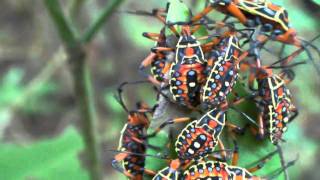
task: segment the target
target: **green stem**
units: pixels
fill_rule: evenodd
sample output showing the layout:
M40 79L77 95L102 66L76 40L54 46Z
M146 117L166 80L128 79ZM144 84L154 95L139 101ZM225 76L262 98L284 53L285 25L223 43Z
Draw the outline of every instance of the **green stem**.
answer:
M72 30L71 26L70 25L65 18L58 0L44 0L45 5L57 29L61 39L67 48L68 47L72 47L76 45L76 37L73 35L75 34Z
M55 24L61 39L63 42L68 53L68 59L73 77L74 85L74 90L78 105L80 114L81 121L81 133L83 137L85 143L86 149L85 151L89 161L88 169L92 180L97 180L102 179L101 166L99 155L99 151L98 144L96 138L96 130L95 126L96 118L96 114L94 106L94 99L92 95L92 87L86 62L85 52L81 43L81 42L76 39L71 27L67 22L62 12L61 7L57 0L44 0L46 6L51 17Z
M94 105L94 100L93 96L92 89L90 74L88 67L85 60L85 53L82 47L69 50L69 57L70 55L69 61L73 76L74 80L74 86L75 94L80 111L82 136L86 145L86 154L89 159L89 164L88 168L90 173L91 179L94 180L102 179L101 169L101 165L99 160L100 158L99 154L100 154L96 136L96 111Z
M79 12L85 1L86 0L73 0L71 3L69 11L70 13L70 15L73 20L76 20L79 14Z
M84 35L82 39L82 42L86 43L91 41L95 35L105 22L110 16L113 12L124 0L113 0L109 3L108 3L102 11L100 15L96 18L92 24L88 29Z

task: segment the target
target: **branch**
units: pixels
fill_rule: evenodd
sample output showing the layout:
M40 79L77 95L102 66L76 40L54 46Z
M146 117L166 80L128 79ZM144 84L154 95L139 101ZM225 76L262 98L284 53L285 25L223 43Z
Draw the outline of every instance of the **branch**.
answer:
M61 39L66 46L69 47L74 47L76 43L76 39L74 35L75 34L72 30L71 26L67 21L61 9L61 7L58 1L56 0L44 0L45 5L57 29Z
M84 35L82 39L82 42L86 43L91 41L100 28L102 27L104 23L110 16L113 12L124 0L112 0L112 2L105 6L105 7L102 11L100 15L96 18L92 24L88 29Z
M85 151L89 161L88 169L92 180L97 180L102 179L101 166L99 155L99 151L98 144L96 138L96 130L95 126L96 118L96 113L94 105L94 99L92 95L92 87L88 69L85 59L86 55L81 42L76 39L75 35L70 26L67 22L62 12L61 7L57 0L44 0L46 6L51 17L55 24L61 39L66 47L68 54L68 59L73 77L74 85L74 90L78 105L80 115L81 129L81 134L84 140L86 147Z

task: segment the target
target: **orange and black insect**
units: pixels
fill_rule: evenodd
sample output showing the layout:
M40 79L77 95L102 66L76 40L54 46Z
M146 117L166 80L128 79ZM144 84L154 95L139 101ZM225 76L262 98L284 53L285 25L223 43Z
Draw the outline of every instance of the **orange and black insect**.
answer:
M226 110L214 109L208 112L199 119L191 122L181 131L176 140L175 145L175 151L177 152L178 158L174 160L172 160L169 166L159 171L156 175L154 179L159 179L163 178L168 179L177 179L180 175L180 169L183 169L187 166L192 162L198 161L211 155L216 152L214 148L218 145L220 149L221 158L226 159L226 154L224 146L220 139L220 135L224 127L227 126L233 130L240 133L243 129L225 121L226 118L225 111ZM157 129L153 135L158 132L167 125L170 124L183 122L191 120L193 118L177 118L172 120L169 120L164 123Z
M253 167L247 169L242 167L237 166L239 157L238 149L236 145L232 158L231 166L225 162L222 162L219 158L214 158L217 160L212 160L199 162L191 166L185 171L181 177L181 179L190 180L206 179L207 180L211 179L234 180L259 180L271 178L269 177L259 177L252 174L254 172L262 168L267 161L279 151L277 150L270 153L261 159L258 164ZM283 171L294 164L296 160L293 160L288 163L270 176L274 178L281 174Z
M318 73L320 73L320 67L315 63L311 53L311 51L305 47L310 45L318 54L320 53L319 49L309 42L304 40L297 36L296 30L290 27L287 10L284 9L284 8L274 4L268 0L264 1L254 0L256 1L248 0L211 0L209 5L201 12L193 17L192 21L197 21L203 18L214 9L227 14L227 17L232 16L236 17L242 23L250 28L257 28L258 26L262 27L256 31L257 36L253 39L250 38L250 55L258 59L257 63L259 62L260 58L260 52L261 48L265 48L265 44L270 40L275 40L279 42L283 43L283 50L286 44L293 45L297 47L303 47L303 49L307 54L309 58L312 62ZM227 21L226 17L223 21ZM260 66L260 64L256 65Z
M225 113L216 109L214 109L205 114L203 117L198 120L195 120L191 122L180 132L175 143L175 150L178 155L178 159L172 160L169 166L159 171L154 178L154 180L166 179L175 180L180 176L180 169L189 164L190 162L199 160L213 153L215 147L219 142L220 149L224 150L223 144L220 141L219 137L225 125ZM157 129L153 135L158 132L167 125L170 124L188 121L192 118L177 118L172 120L169 120L164 123Z
M258 117L259 130L258 131L259 138L263 138L267 135L273 144L278 144L282 139L282 135L286 132L288 124L298 115L298 111L296 107L292 104L292 97L290 91L285 85L292 81L295 75L293 71L290 71L290 67L305 63L306 62L300 62L293 64L285 66L276 66L277 63L282 63L284 60L287 64L294 60L294 57L298 56L302 51L302 49L298 49L290 55L280 60L275 62L270 66L265 66L257 67L251 64L251 70L249 78L249 88L254 91L253 96L260 110ZM277 75L271 70L276 68L284 69ZM253 87L254 81L257 81L258 88L256 91ZM249 64L247 63L243 63L244 66Z
M153 82L164 82L165 78L165 75L166 67L168 68L168 66L166 66L167 60L167 56L165 53L161 52L151 52L142 62L139 68L141 72L142 71L149 65L152 67L150 68L152 77L147 77ZM146 33L142 34L146 37L151 38L156 35L159 37L156 40L156 47L165 47L167 46L166 43L165 28L163 28L160 32L160 34ZM155 79L157 81L154 81L151 79Z
M129 83L124 83L119 86L118 91L118 95L117 99L119 103L128 114L128 118L127 122L123 128L121 132L121 136L120 138L118 150L120 153L115 156L112 162L112 166L117 170L121 172L131 179L134 180L142 180L143 174L147 174L154 175L155 173L151 171L144 168L145 160L144 156L137 155L134 153L140 154L144 154L146 150L147 146L145 139L145 134L150 122L148 118L147 113L153 113L154 108L150 108L144 103L137 103L137 110L128 110L123 101L122 96L122 87ZM120 162L123 162L121 167Z
M207 71L206 79L206 83L202 86L201 91L201 103L206 109L216 107L222 103L226 101L227 95L231 92L233 87L235 84L238 77L239 63L240 49L237 37L232 35L226 38L224 38L211 54L207 64L206 73Z
M166 27L167 27L178 36L178 32L177 31L174 27L173 25L167 25L166 22L166 17L167 9L153 9L152 12L138 11L134 12L130 12L130 13L140 15L146 15L155 17L162 22L162 23L166 25L161 29L160 33L155 33L145 32L144 31L143 36L154 41L156 41L155 47L151 48L151 52L150 53L141 63L139 68L142 73L147 76L149 80L155 84L158 84L165 81L165 77L166 73L170 67L171 64L168 64L167 54L165 52L161 51L157 51L153 50L158 48L156 47L168 47L167 43L167 39L165 33ZM151 75L151 76L146 74L143 70L150 65Z
M194 20L201 18L206 15L210 12L215 9L228 15L231 15L235 17L243 24L249 27L253 27L262 26L261 31L264 32L271 32L271 36L274 36L276 40L286 43L295 45L300 46L300 43L296 36L296 31L290 27L289 21L288 14L287 10L269 1L265 1L237 0L211 0L210 5L205 8L202 12L195 16Z
M200 43L191 33L190 26L184 26L182 33L176 46L175 53L175 60L172 64L170 70L170 78L169 83L170 91L173 97L174 101L181 105L189 106L194 107L198 105L199 93L201 85L204 81L204 73L206 61L203 52L201 48Z
M183 26L183 29L178 41L176 48L172 48L164 47L159 46L152 49L155 55L156 54L167 52L175 52L175 58L173 62L167 62L164 67L160 72L164 75L169 71L168 85L174 101L180 105L191 107L196 107L199 103L199 93L200 87L204 80L204 72L206 60L205 60L203 52L201 48L200 43L192 34L192 30L190 30L190 26Z
M168 85L174 101L181 105L193 107L199 104L199 96L200 84L203 82L204 78L203 72L205 67L205 62L204 55L201 48L200 43L192 34L199 28L197 27L191 29L192 25L188 25L188 23L183 23L183 27L180 35L175 28L174 25L181 25L180 23L168 24L165 19L166 15L156 13L156 17L172 30L171 31L179 38L178 42L175 47L168 47L165 35L165 28L163 28L159 34L153 33L144 33L143 35L148 38L157 42L156 46L150 50L153 51L145 58L141 65L141 69L151 65L152 76L148 76L148 79L155 84L160 84L161 81ZM167 58L166 53L174 53L175 55L173 62L169 61ZM166 13L166 10L153 10L153 14L156 12ZM167 72L170 77L165 79Z
M289 90L286 86L286 82L284 79L284 74L277 75L272 72L272 70L266 67L262 67L258 69L257 68L255 73L252 73L249 79L250 80L249 85L250 83L251 87L255 78L257 81L258 87L257 94L254 99L260 99L256 101L261 112L258 117L259 131L260 138L266 137L264 135L269 135L270 140L273 144L277 144L282 138L283 133L287 130L287 124L293 120L297 116L298 112L292 102L292 98Z

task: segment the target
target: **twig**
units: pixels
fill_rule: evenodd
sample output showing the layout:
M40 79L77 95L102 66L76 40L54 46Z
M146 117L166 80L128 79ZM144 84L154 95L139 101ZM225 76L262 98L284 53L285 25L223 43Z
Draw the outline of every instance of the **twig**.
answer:
M61 39L67 48L68 47L74 47L76 44L77 43L76 38L74 35L75 34L72 30L72 29L70 25L67 21L61 9L61 7L58 1L56 0L44 0L45 4L46 7L50 15L53 20L57 29Z
M89 164L88 169L92 180L97 180L102 179L101 166L99 155L100 155L98 145L96 138L96 130L95 126L96 120L96 113L94 105L94 99L92 95L92 88L90 80L89 73L85 58L86 56L82 43L76 39L75 34L70 26L67 22L62 12L61 7L57 0L44 0L47 9L52 19L55 24L61 39L68 53L68 60L73 77L74 83L74 90L77 101L81 119L81 133L83 137L86 147L86 154L89 159ZM95 32L97 31L99 27L96 27ZM94 33L90 36L93 37Z

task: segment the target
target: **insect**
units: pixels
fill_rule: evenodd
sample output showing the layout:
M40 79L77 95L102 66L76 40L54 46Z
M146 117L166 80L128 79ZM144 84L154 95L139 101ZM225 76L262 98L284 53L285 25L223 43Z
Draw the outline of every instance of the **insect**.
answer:
M225 114L221 111L215 109L210 111L200 118L199 120L195 120L189 123L179 134L175 143L175 150L178 155L178 159L172 160L169 166L159 171L154 178L154 180L165 178L174 180L178 178L180 171L177 170L194 160L198 160L214 152L214 149L220 140L219 139L220 134L222 130L225 125ZM175 119L169 120L163 123L151 136L153 136L163 128L167 125L175 123L185 122L191 120L191 118L177 118ZM219 143L221 149L224 149L222 142Z
M137 103L137 110L133 110L129 111L123 101L122 96L122 89L124 85L129 83L124 83L119 86L118 91L118 97L116 98L119 103L128 114L128 118L127 122L121 131L121 135L118 150L121 152L115 156L112 162L112 166L117 170L121 172L131 179L134 180L142 180L143 173L144 174L154 175L155 173L153 171L145 169L144 166L145 161L145 157L133 154L132 153L144 154L146 150L147 145L145 139L144 140L145 135L145 131L148 127L150 123L146 113L153 113L154 108L150 108L144 103ZM119 164L122 160L122 168L120 164Z
M213 68L213 59L211 59L211 65L207 66L207 61L204 57L204 53L209 52L217 45L221 42L228 48L220 51L229 51L221 53L227 53L222 62L227 62L225 67L227 71L231 71L237 66L227 67L234 61L235 57L239 55L239 51L238 42L232 42L234 44L227 45L230 36L232 36L232 41L238 41L235 37L236 32L235 29L226 32L220 36L211 40L211 42L203 44L200 44L199 40L204 40L212 37L209 36L197 38L191 34L197 31L199 27L205 23L201 22L197 24L198 19L185 22L171 23L167 24L171 29L175 29L173 25L182 25L182 31L180 34L176 34L177 30L171 30L179 39L175 48L171 47L168 47L165 41L164 29L163 28L160 34L152 33L144 33L144 36L157 42L156 46L152 48L152 52L141 64L142 69L151 64L152 76L148 76L148 79L155 84L160 84L160 82L167 82L165 87L169 87L170 92L173 98L173 101L180 105L186 106L192 109L198 105L201 101L205 101L205 104L210 104L213 108L217 103L212 99L217 98L215 94L228 94L232 87L237 77L237 73L233 76L224 75L230 78L230 88L221 87L213 88L209 87L209 83L205 85L202 95L199 94L201 87L206 81L206 79L212 80L214 73L210 74L206 78L204 72L206 67ZM175 53L175 58L173 62L169 62L165 55L170 52ZM158 19L165 23L165 16ZM169 70L169 75L166 79L164 76ZM217 26L223 26L225 25L217 23ZM200 100L200 95L204 99ZM223 99L219 99L219 101L223 101ZM224 81L223 78L220 79ZM224 84L228 82L223 82Z
M186 25L182 27L182 32L177 43L175 48L164 47L158 46L152 49L153 53L174 52L175 54L175 58L173 62L167 62L165 67L161 72L165 75L169 70L168 86L172 95L173 99L177 104L186 106L190 107L194 107L198 105L199 101L199 93L200 87L204 80L204 76L203 72L205 68L206 61L202 50L199 42L192 34L193 30L190 29L190 26Z
M167 56L165 53L161 52L155 52L157 53L151 52L142 62L139 69L142 71L148 66L150 65L151 67L151 76L152 74L153 78L147 78L149 79L156 84L158 84L158 82L164 82L165 78L165 73L163 72L169 71L166 69L170 66L166 65L167 61ZM160 32L160 34L144 33L144 36L150 38L152 38L154 36L158 36L158 38L156 40L156 47L166 47L166 41L165 32L165 28L163 28Z
M223 21L227 21L228 17L231 15L239 19L239 21L250 28L255 28L259 26L262 27L258 30L256 30L256 37L250 36L250 46L249 55L253 56L257 59L257 63L261 62L260 61L260 51L262 48L266 49L265 44L270 40L275 40L282 43L282 51L284 51L286 44L293 45L299 48L303 46L303 49L307 54L309 58L312 62L318 73L320 73L320 67L315 62L309 49L305 47L310 45L319 55L320 52L318 48L309 42L297 36L296 30L290 27L287 10L282 7L278 6L267 0L222 0L211 0L209 5L201 12L193 17L192 21L197 21L204 18L210 12L215 9L228 15ZM260 64L256 65L260 67Z
M259 134L262 139L266 135L265 130L266 128L270 140L273 144L277 144L282 138L282 134L287 130L287 124L289 123L297 116L298 112L292 102L292 98L289 90L286 86L286 83L284 79L283 74L278 75L274 74L271 69L267 69L264 67L257 69L255 74L258 86L257 94L255 98L256 99L260 97L262 99L257 101L258 106L261 111L258 117L259 127ZM250 83L252 87L253 76L255 75L251 75Z
M207 70L206 83L202 86L201 91L201 100L202 104L206 109L216 107L222 103L226 101L226 96L231 92L234 85L238 77L239 63L240 49L239 45L238 40L235 35L231 35L230 37L224 38L210 56L208 60L207 66Z
M187 166L192 162L199 161L215 152L214 149L218 145L220 149L221 157L225 159L226 157L225 147L219 137L225 125L233 130L240 133L243 129L226 121L225 110L217 109L217 108L209 111L198 120L194 120L187 124L187 125L180 133L176 139L175 146L175 151L177 152L178 158L172 161L169 166L163 169L157 173L154 179L159 179L163 178L172 179L176 179L179 175L180 171L178 171L179 168L182 169ZM154 136L154 135L167 125L175 123L190 121L193 118L175 118L177 119L172 119L165 122L153 133L148 136Z
M182 35L179 39L175 52L175 60L172 64L170 70L170 77L169 85L171 94L172 93L174 101L175 101L179 104L193 107L198 104L197 99L199 99L199 95L200 87L204 80L204 76L203 72L205 67L206 60L205 60L203 52L200 46L200 42L193 36L191 35L190 26L184 26L182 33Z
M247 0L211 0L210 5L206 7L203 11L198 14L194 16L193 21L198 20L205 16L213 10L215 9L221 12L235 17L243 24L249 27L256 27L262 25L261 31L266 32L271 32L276 40L284 43L293 44L300 47L300 41L296 37L296 32L294 29L290 28L288 14L287 10L269 1L265 0L253 0L255 1Z
M169 69L171 64L168 64L169 61L168 61L166 53L162 51L157 51L153 50L158 48L156 47L169 48L170 51L171 50L168 46L167 43L167 39L165 33L166 27L170 27L168 28L177 36L179 36L179 34L173 25L170 25L166 24L166 14L168 10L166 9L153 9L151 13L149 12L142 11L132 12L128 12L133 14L144 15L153 16L155 17L162 22L165 26L161 29L160 33L155 33L145 32L144 31L143 36L154 41L156 41L155 47L151 49L151 51L149 55L141 62L139 69L144 75L148 77L149 81L150 81L155 84L159 85L160 83L165 81L165 75L168 70ZM149 66L151 66L150 71L151 69L151 76L150 76L145 73L144 74L144 69Z
M253 167L247 169L242 167L237 166L239 157L237 145L232 156L232 161L231 166L225 162L218 161L220 159L215 160L203 161L191 166L185 171L184 171L183 175L181 179L189 180L208 179L212 179L235 180L243 180L250 179L255 180L266 179L266 177L259 177L252 174L254 172L262 168L267 161L279 151L277 150L270 153L261 159L258 164ZM296 160L292 160L294 161L289 162L286 166L281 168L270 177L274 178L279 175L286 169L294 164Z
M150 50L153 51L145 58L141 64L140 69L143 69L148 66L151 65L152 76L148 76L148 79L155 84L159 85L161 81L166 83L171 93L174 101L179 104L190 107L194 107L198 105L199 101L199 93L200 85L204 79L203 70L204 70L206 61L199 42L192 34L197 31L198 27L193 27L187 23L183 24L182 32L178 33L174 26L182 23L177 23L169 24L165 22L165 15L161 16L157 15L158 19L165 23L178 38L178 42L175 47L168 47L164 31L164 27L159 34L153 33L144 33L143 35L148 38L157 42L156 46ZM166 53L174 53L175 55L173 62L167 59ZM165 78L166 73L168 73L170 77ZM158 9L153 11L159 11Z
M270 66L266 66L256 67L256 66L246 62L242 64L251 66L251 71L248 80L248 84L250 89L254 91L252 98L253 97L260 110L258 117L259 130L255 133L259 135L258 137L262 139L266 136L268 136L271 142L276 145L282 140L282 135L287 131L287 127L290 122L298 115L298 110L294 105L292 101L292 97L290 91L286 85L292 81L294 77L294 73L292 71L288 71L291 67L305 63L303 62L297 63L285 66L275 66L276 64L281 62L286 61L285 65L289 63L297 56L302 52L302 49L298 49L290 55L280 60L275 62ZM275 68L280 68L284 69L277 75L271 70ZM254 89L253 86L255 80L257 81L258 89Z

